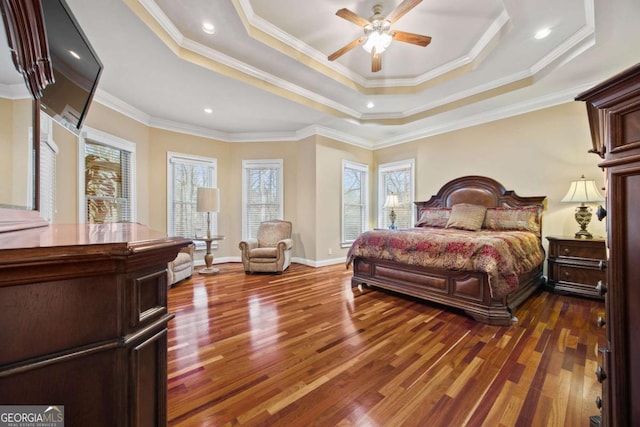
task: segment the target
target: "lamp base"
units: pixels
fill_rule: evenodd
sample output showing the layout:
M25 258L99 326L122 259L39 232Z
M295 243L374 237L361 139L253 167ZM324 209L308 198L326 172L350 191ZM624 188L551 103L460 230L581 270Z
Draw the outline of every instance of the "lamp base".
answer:
M575 238L580 239L593 239L593 235L589 232L586 230L579 230L579 231L575 233Z
M591 221L592 215L592 210L588 207L583 204L575 209L575 216L576 222L580 225L581 229L575 234L575 238L584 239L593 239L593 235L585 229Z
M221 271L217 268L211 267L205 267L200 269L196 272L201 275L215 275L219 273Z
M389 225L389 229L392 230L396 230L397 228L396 224L395 226L396 214L392 206L391 211L389 216L391 224Z

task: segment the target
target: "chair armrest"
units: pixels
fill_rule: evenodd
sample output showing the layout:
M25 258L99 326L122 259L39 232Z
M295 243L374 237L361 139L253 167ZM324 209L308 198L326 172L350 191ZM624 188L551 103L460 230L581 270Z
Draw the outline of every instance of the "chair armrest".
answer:
M239 243L239 248L243 251L248 251L250 250L258 247L258 243L257 239L248 239Z
M279 251L280 250L287 250L292 248L293 244L293 240L289 238L290 239L285 239L278 241L277 246Z
M194 243L190 243L189 245L180 249L180 252L186 253L190 255L193 258L195 251L195 245Z

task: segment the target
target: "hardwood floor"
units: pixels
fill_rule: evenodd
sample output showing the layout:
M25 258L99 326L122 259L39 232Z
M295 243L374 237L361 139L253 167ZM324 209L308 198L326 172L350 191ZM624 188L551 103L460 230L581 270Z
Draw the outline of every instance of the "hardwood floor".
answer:
M245 275L240 264L223 264L219 276L194 276L169 291L169 310L177 315L169 324L169 347L168 402L170 426L265 426L589 426L589 416L597 413L594 401L601 388L595 377L598 342L604 340L604 331L595 325L595 319L604 313L603 302L541 292L532 297L515 313L519 321L508 328L484 325L452 310L371 289L350 289L351 272L342 265L314 268L294 264L282 275Z

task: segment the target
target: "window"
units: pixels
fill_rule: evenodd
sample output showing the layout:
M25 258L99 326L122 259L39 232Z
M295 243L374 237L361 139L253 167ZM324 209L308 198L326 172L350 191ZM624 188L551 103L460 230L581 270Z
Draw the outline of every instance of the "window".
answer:
M197 212L197 187L217 187L217 159L170 152L167 155L167 226L168 234L172 236L181 236L191 238L207 235L207 212ZM217 234L217 213L211 213L211 235Z
M392 209L383 207L388 194L396 194L398 197L399 207L394 208L396 215L395 225L399 228L412 228L415 222L414 215L415 210L413 206L414 188L414 161L411 160L397 162L384 164L379 165L378 180L378 223L380 228L388 228L390 224L389 215Z
M41 217L51 223L54 219L55 209L55 191L56 157L59 149L53 140L52 131L52 122L51 118L43 113L41 113L40 152L39 176L40 180L40 194L39 209Z
M343 160L342 193L342 246L348 246L363 232L367 229L368 205L368 165Z
M283 162L280 158L275 160L244 160L242 181L243 189L242 197L243 203L243 217L242 221L243 231L243 239L255 238L260 222L272 219L283 219Z
M81 191L80 210L79 217L81 222L94 223L135 222L135 144L97 130L85 127L79 138L80 168L79 186Z

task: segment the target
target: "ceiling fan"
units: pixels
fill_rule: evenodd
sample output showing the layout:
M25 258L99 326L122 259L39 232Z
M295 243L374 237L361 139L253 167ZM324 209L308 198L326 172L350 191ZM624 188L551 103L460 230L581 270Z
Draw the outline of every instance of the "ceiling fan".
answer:
M417 34L394 30L391 30L391 25L420 3L423 0L405 0L385 17L381 13L383 7L379 4L374 5L372 9L374 15L368 20L345 8L338 10L335 14L342 18L362 27L364 32L364 35L344 46L327 57L329 61L333 61L357 46L362 44L364 49L371 54L372 62L371 71L376 72L380 71L382 67L381 60L381 54L389 45L393 39L403 42L418 45L424 47L428 45L431 41L431 37Z

